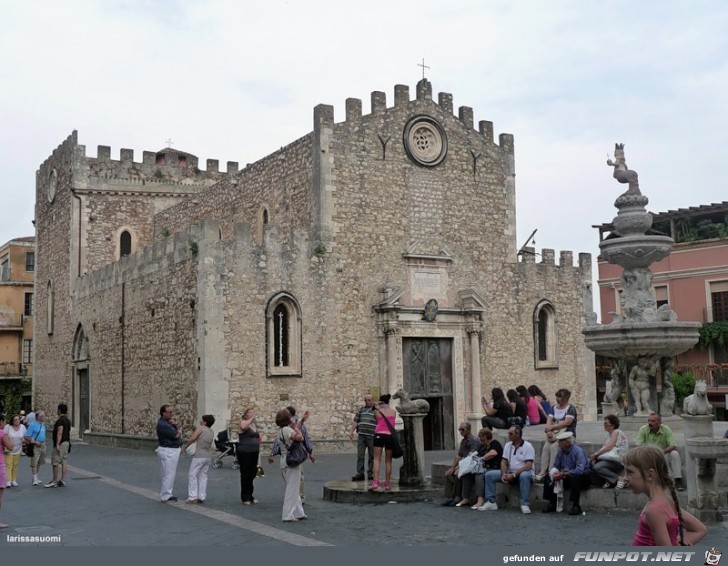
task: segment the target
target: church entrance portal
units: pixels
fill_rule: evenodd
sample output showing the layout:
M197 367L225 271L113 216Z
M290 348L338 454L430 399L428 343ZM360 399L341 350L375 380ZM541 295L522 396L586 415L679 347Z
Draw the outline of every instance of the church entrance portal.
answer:
M426 450L449 450L455 448L455 441L453 437L454 423L452 352L452 340L431 338L403 338L403 357L404 387L412 399L423 398L430 403L430 411L423 421L424 444Z

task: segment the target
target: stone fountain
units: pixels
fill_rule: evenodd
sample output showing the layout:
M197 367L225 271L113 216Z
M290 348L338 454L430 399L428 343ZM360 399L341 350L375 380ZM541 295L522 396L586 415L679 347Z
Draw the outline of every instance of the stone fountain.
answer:
M649 199L640 192L637 173L626 166L623 144L615 144L615 161L608 159L607 164L614 169L613 177L619 182L628 185L628 189L616 199L617 216L613 220L613 237L600 242L601 255L607 262L623 267L621 280L623 291L620 301L621 313L614 313L610 324L597 324L594 313L583 331L587 348L614 361L604 406L605 414L618 412L617 404L622 392L626 390L630 408L628 412L631 416L642 417L653 411L672 414L674 405L674 391L668 375L673 371L672 360L675 356L688 350L698 342L700 322L680 322L667 304L657 308L650 265L669 256L674 242L671 237L646 234L652 224L652 216L645 208Z

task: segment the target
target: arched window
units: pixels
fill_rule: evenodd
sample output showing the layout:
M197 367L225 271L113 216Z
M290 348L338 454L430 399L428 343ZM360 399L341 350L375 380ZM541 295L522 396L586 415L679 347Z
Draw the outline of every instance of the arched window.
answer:
M54 292L52 283L49 279L47 286L47 293L46 298L47 314L46 312L47 320L47 334L52 335L54 331Z
M268 207L264 204L260 206L257 215L256 235L257 243L262 244L264 238L265 230L270 221Z
M125 230L120 234L119 245L120 253L120 257L129 256L132 252L132 237L129 231Z
M266 323L267 376L271 377L278 376L301 376L302 363L301 358L301 312L298 304L294 297L286 293L279 293L269 301L266 311Z
M72 354L72 362L85 361L89 360L89 343L81 324L79 324L75 333Z
M549 301L544 300L539 303L534 311L533 321L534 329L534 357L536 369L547 368L554 368L558 367L558 340L555 309Z

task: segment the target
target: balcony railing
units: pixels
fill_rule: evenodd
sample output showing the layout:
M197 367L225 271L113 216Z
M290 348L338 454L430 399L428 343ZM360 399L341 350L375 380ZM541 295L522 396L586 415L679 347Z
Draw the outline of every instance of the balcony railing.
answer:
M687 371L693 374L696 380L704 380L709 387L728 387L728 363L720 364L689 365L677 367L679 371Z
M20 374L22 364L19 364L15 362L0 362L0 376L19 376Z
M23 329L23 315L17 315L5 313L0 314L0 332L5 331L18 331Z

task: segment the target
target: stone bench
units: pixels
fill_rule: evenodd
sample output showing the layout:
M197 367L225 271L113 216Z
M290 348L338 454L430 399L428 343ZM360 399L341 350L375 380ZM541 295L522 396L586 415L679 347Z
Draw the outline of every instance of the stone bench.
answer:
M593 509L618 510L641 510L647 502L646 496L634 494L630 489L606 489L595 486L581 493L581 506L586 511ZM518 509L520 505L520 488L516 485L510 485L496 482L496 501L499 507ZM442 494L444 499L445 472L451 465L452 461L442 461L431 464L431 484L443 486ZM531 486L530 497L530 505L533 511L541 511L548 504L543 498L543 485L533 482ZM687 508L687 492L677 492L681 506ZM728 494L721 492L721 508L728 507ZM566 511L571 506L568 502L569 493L567 489L564 495ZM467 498L472 504L478 500L476 494L472 493Z

